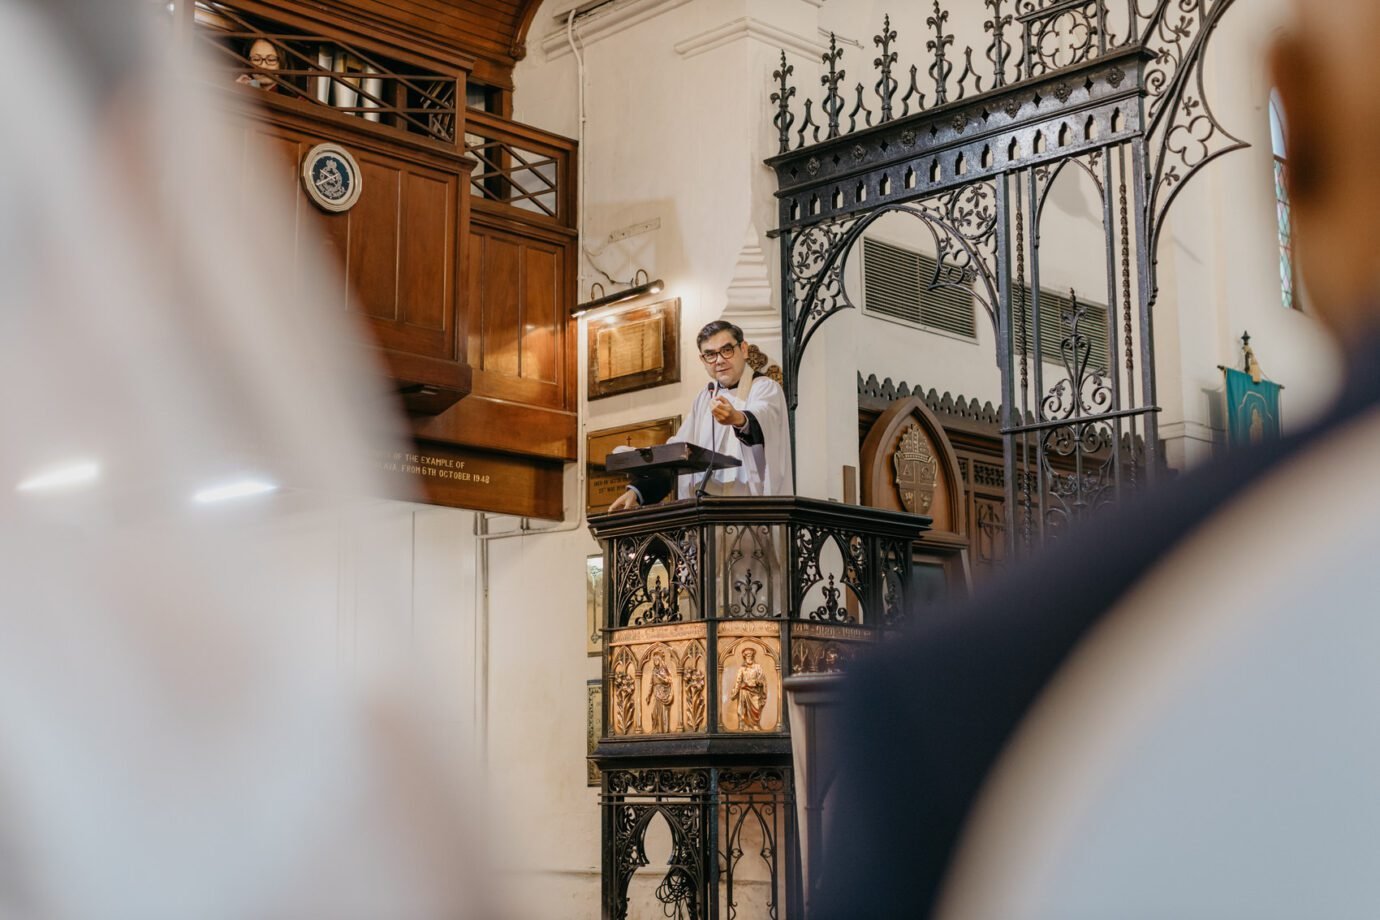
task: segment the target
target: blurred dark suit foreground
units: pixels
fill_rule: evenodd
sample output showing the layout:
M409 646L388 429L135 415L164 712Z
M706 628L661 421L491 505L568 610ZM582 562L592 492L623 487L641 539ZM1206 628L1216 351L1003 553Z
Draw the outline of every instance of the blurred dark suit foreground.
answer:
M1371 0L1344 0L1310 12L1277 46L1273 68L1289 117L1292 197L1298 253L1315 310L1350 348L1347 386L1335 409L1307 431L1215 463L1093 522L960 610L932 618L914 638L879 650L850 673L842 769L821 872L820 918L942 917L958 920L1327 917L1380 917L1380 730L1380 677L1374 664L1380 645L1380 489L1373 471L1380 444L1380 271L1373 215L1380 210L1380 175L1369 152L1380 129L1380 7Z

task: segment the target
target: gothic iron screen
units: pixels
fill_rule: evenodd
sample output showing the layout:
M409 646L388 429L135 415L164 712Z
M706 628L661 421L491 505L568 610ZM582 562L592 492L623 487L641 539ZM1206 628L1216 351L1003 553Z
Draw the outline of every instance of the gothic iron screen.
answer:
M802 362L809 343L829 318L856 305L844 283L844 264L866 230L884 215L911 217L928 237L935 261L929 288L967 287L994 328L1001 381L1008 552L1021 552L1154 477L1162 462L1158 439L1153 324L1157 292L1156 252L1169 210L1187 183L1211 161L1245 145L1226 131L1210 108L1204 85L1204 51L1232 0L984 0L983 48L958 51L948 12L935 0L925 40L929 61L902 71L889 16L876 37L872 73L849 89L843 49L832 36L821 76L822 99L797 106L793 67L783 53L772 96L781 152L768 161L778 180L785 388L794 426ZM1103 246L1085 256L1105 262L1105 288L1057 297L1041 290L1041 248L1051 187L1068 170L1080 172L1097 192ZM1088 302L1104 304L1108 315L1091 323ZM1090 341L1095 326L1106 343Z

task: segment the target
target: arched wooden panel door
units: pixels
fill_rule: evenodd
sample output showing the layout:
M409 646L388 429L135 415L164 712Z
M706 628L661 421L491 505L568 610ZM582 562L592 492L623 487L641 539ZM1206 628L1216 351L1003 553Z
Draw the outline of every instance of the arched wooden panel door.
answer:
M864 440L860 456L862 501L866 506L930 516L933 528L913 546L914 578L909 595L922 608L966 595L971 583L963 481L957 457L943 427L920 398L912 397L897 401L878 418Z

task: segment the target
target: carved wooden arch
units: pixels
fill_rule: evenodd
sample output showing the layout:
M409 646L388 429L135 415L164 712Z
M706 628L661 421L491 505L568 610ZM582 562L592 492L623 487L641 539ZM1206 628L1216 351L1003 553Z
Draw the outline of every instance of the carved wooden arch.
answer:
M965 499L963 481L957 456L940 422L920 398L910 397L894 402L874 423L864 441L860 455L862 498L863 505L891 510L906 511L897 482L897 470L893 459L903 438L913 425L919 428L921 442L927 447L936 464L935 484L928 512L916 508L914 512L928 514L933 520L932 536L949 535L966 538L966 523L963 511Z
M520 0L516 10L516 20L510 44L509 52L515 61L523 60L527 52L527 42L528 34L534 21L538 10L542 4L542 0Z

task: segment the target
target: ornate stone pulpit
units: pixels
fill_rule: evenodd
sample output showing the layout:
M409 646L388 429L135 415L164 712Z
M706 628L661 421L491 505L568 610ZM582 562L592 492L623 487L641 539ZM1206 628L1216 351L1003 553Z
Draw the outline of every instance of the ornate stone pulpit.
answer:
M928 517L793 497L705 498L590 518L591 531L604 547L603 735L592 757L602 771L603 917L628 918L630 903L655 899L670 917L799 916L800 896L789 722L781 681L791 675L842 671L861 647L901 630L911 613L906 596L912 585L912 545L930 525ZM647 884L633 885L637 870L648 865L648 829L660 818L669 830L669 860L647 870Z

